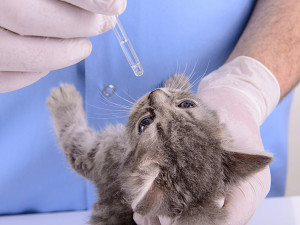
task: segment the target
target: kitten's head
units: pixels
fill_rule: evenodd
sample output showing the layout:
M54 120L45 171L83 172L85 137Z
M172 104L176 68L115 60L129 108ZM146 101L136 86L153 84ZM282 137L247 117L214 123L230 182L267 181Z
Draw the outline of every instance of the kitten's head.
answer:
M124 190L134 211L144 215L158 213L171 217L181 214L192 205L198 204L202 206L208 205L217 207L217 201L224 195L227 185L234 183L248 175L261 169L271 161L270 157L259 155L251 155L225 151L235 149L229 149L232 144L229 136L225 128L219 121L216 113L208 109L197 96L190 91L188 79L183 75L175 75L166 82L163 88L156 89L142 97L135 105L131 111L127 126L127 132L129 139L129 147L124 160L121 175Z

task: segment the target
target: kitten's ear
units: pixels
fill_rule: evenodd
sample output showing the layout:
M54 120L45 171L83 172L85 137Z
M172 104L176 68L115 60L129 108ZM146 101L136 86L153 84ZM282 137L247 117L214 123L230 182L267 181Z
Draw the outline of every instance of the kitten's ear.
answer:
M225 182L228 183L234 183L252 174L261 170L271 163L273 159L274 158L270 155L256 154L251 154L235 152L225 151L223 156L223 162L225 174Z
M178 89L184 91L190 91L190 86L189 79L183 74L176 74L171 77L164 83L164 87L174 89Z

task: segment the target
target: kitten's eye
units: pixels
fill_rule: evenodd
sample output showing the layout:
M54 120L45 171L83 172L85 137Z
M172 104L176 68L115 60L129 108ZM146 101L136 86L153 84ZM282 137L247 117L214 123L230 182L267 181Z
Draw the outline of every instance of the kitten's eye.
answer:
M178 107L183 108L191 108L195 107L195 103L189 100L186 100L177 105Z
M139 127L139 133L141 133L153 122L154 118L155 117L151 116L146 118L145 118L140 122Z

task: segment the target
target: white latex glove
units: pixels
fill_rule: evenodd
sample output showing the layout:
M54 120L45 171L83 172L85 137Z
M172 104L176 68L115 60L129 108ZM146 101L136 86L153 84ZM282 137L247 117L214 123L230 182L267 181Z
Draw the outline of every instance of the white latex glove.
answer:
M86 37L98 35L108 30L113 27L115 22L112 16L122 13L126 7L126 0L39 0L1 0L0 9L0 92L5 92L15 90L26 86L38 80L47 74L52 70L63 68L76 63L87 57L90 53L92 47L90 42Z
M198 96L212 109L218 112L221 122L226 124L236 145L240 147L241 151L247 150L248 154L252 151L264 151L259 128L263 121L268 116L278 103L280 96L280 88L276 79L273 75L266 67L256 60L249 57L241 56L224 65L204 78L200 83L198 90ZM222 222L222 225L242 225L247 224L269 191L270 185L270 174L269 167L268 167L244 181L237 187L233 188L225 198L225 203L223 207L226 207L229 214L227 221ZM134 218L138 225L170 225L171 221L167 218L157 218L143 217L135 213Z

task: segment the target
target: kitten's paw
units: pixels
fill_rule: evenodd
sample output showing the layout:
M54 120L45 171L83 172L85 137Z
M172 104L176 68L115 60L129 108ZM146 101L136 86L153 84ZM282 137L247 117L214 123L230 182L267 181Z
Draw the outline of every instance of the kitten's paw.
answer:
M53 113L58 110L63 110L63 108L74 106L82 106L82 99L80 95L73 85L67 84L61 84L60 87L52 89L49 97L47 103L49 109Z

